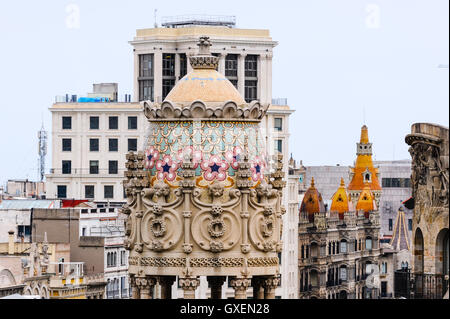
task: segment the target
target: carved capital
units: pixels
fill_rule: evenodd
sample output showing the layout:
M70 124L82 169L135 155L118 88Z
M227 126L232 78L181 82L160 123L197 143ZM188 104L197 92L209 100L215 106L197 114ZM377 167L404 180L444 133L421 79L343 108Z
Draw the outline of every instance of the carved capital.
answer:
M230 281L230 285L236 290L247 290L247 289L251 284L251 280L246 278L232 278Z
M200 280L196 278L180 278L179 281L179 283L182 289L185 290L191 291L195 291L196 289L200 284Z

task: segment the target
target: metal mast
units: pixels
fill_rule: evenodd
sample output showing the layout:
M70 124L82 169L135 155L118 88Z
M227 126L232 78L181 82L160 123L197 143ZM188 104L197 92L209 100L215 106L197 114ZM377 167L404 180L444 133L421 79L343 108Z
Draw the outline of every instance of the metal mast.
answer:
M39 171L40 181L42 182L44 178L45 172L45 157L47 153L47 131L44 130L44 126L42 122L42 126L41 129L38 133L38 137L39 143L38 147L39 161Z

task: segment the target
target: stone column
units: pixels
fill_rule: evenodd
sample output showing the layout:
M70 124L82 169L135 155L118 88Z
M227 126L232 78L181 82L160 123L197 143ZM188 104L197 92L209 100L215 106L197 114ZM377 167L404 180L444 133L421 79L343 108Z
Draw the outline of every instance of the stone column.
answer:
M200 280L196 278L179 278L179 282L184 292L184 299L195 299L195 291L200 284Z
M253 277L252 280L253 294L253 299L264 299L264 294L263 279L260 277Z
M129 288L133 289L132 290L132 299L140 299L140 294L139 289L136 283L136 278L134 276L130 276L129 279Z
M151 299L152 297L152 290L156 282L155 278L148 277L142 278L143 277L140 277L136 278L136 284L139 288L140 294L140 299Z
M224 283L226 279L226 277L224 276L208 276L207 278L209 285L210 283L211 291L211 299L222 299L222 286Z
M162 51L158 51L154 53L154 101L157 102L161 103L162 101Z
M176 53L175 56L175 84L179 81L180 77L180 54Z
M191 63L190 62L190 57L194 55L195 55L195 54L191 52L187 52L186 54L187 62L187 73L189 73L193 70L192 67Z
M247 54L240 54L238 58L238 90L241 95L245 98L245 59Z
M134 83L133 100L134 102L138 102L139 100L139 83L138 79L140 70L140 57L138 53L135 53L134 56Z
M176 278L175 276L162 276L160 277L159 278L159 283L161 287L161 299L172 299L172 286Z
M272 276L265 279L263 284L264 288L264 299L275 299L275 290L278 285L279 285L280 281L280 280L279 276Z
M246 278L233 278L229 281L231 285L235 291L235 299L246 299L247 297L247 289L250 285L251 284L251 280Z
M225 75L225 64L226 54L223 53L219 55L219 61L218 68L218 72L222 74L223 75Z

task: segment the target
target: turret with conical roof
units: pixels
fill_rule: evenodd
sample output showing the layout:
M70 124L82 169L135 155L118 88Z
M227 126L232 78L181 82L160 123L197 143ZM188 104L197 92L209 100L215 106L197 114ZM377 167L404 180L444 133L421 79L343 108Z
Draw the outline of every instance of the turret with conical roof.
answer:
M339 187L332 197L332 201L330 209L330 212L335 213L339 213L339 218L342 219L344 218L344 213L350 211L352 206L349 202L349 198L345 187L345 183L343 178L341 178L341 182Z

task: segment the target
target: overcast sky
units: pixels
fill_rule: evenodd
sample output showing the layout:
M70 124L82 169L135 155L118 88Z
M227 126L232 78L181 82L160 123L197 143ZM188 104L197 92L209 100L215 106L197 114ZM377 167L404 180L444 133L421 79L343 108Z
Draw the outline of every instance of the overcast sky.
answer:
M289 104L295 111L290 120L290 150L296 160L303 160L304 165L349 165L353 163L361 126L367 124L376 160L410 159L404 139L414 122L430 122L448 126L449 118L449 70L438 65L448 65L449 45L449 0L347 0L247 1L237 0L217 1L191 0L187 1L89 0L44 0L36 1L6 0L0 2L0 127L1 133L0 182L15 178L37 179L37 134L43 119L46 130L51 131L51 115L48 109L54 101L55 95L72 94L85 94L92 90L92 83L107 82L119 82L119 96L132 92L133 66L132 47L127 43L133 38L136 29L154 27L154 9L158 9L157 22L164 16L191 14L236 15L238 28L270 29L272 38L280 44L274 49L273 68L273 97L287 98ZM75 10L79 10L79 22L71 19ZM51 148L46 169L51 168Z

